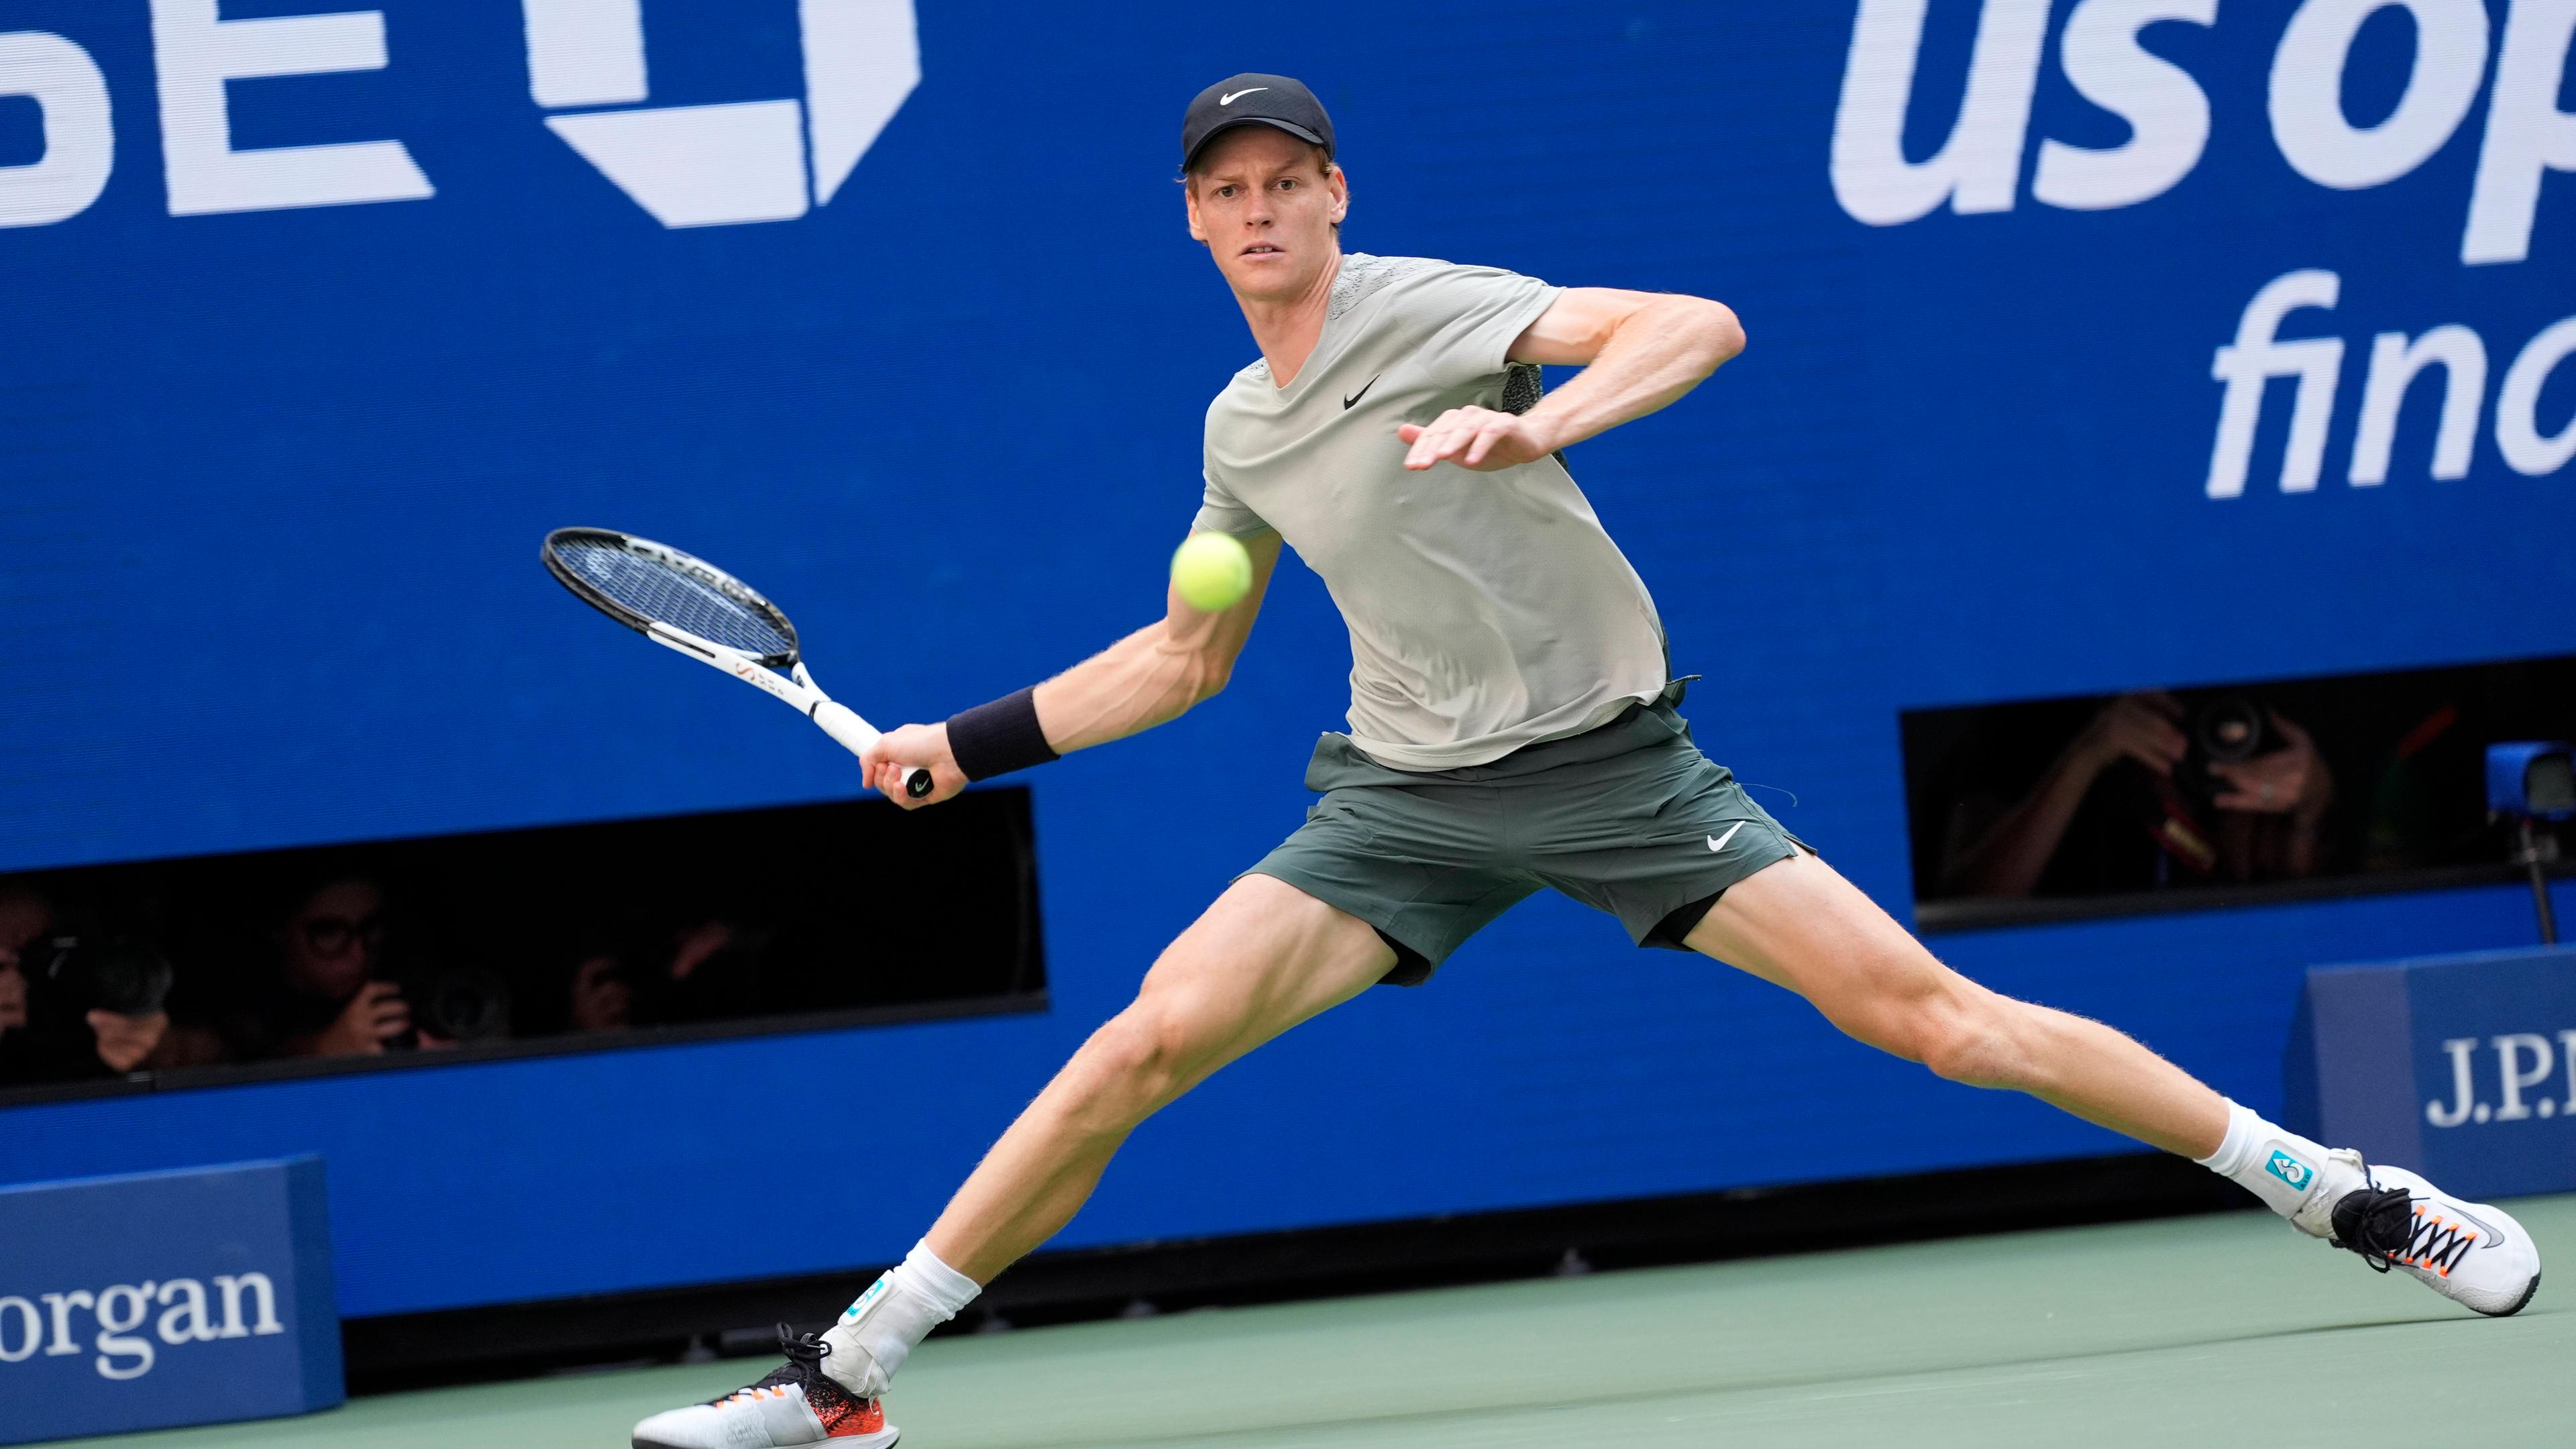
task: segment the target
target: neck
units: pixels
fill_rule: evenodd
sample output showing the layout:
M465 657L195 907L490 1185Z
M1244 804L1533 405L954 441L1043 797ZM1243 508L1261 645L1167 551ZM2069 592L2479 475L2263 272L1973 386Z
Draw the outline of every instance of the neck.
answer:
M1237 294L1237 300L1278 388L1288 387L1318 344L1341 259L1337 251L1328 267L1321 269L1313 282L1295 295L1283 298L1257 299Z

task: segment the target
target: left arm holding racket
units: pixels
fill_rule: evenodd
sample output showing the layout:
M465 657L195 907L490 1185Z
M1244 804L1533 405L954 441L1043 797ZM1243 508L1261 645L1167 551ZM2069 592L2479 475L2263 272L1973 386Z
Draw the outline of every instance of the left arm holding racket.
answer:
M1107 649L1038 685L935 725L905 724L860 751L869 782L908 809L945 801L973 780L1138 733L1169 721L1220 692L1247 641L1281 548L1278 534L1264 533L1243 539L1254 564L1253 584L1241 600L1221 612L1199 612L1171 591L1165 617L1121 639ZM909 771L927 769L932 785L927 797L909 797L902 783Z

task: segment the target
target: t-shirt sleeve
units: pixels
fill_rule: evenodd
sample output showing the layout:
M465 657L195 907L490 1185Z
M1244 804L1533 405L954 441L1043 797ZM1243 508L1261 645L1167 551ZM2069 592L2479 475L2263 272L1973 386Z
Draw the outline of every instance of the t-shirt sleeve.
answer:
M1218 532L1245 537L1269 531L1268 523L1231 493L1219 480L1213 468L1203 470L1204 487L1202 504L1193 522L1192 530Z
M1423 338L1414 355L1431 380L1439 386L1460 386L1503 372L1509 360L1509 348L1557 299L1560 289L1534 278L1494 268L1451 265L1418 279L1392 299L1399 322Z

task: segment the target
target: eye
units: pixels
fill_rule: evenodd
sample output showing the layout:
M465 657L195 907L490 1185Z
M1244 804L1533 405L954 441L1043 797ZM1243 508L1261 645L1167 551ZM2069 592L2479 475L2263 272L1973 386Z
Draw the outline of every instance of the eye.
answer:
M1232 183L1216 187L1214 194L1221 199L1231 199L1237 189Z

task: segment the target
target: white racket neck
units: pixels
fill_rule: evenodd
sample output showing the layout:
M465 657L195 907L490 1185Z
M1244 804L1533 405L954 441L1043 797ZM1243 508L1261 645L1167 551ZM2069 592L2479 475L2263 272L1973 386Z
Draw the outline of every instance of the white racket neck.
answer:
M810 716L817 704L829 698L812 685L810 676L799 661L794 678L782 675L747 655L658 621L649 623L644 632L655 641L749 683Z
M881 733L858 714L824 694L801 659L792 664L790 675L783 675L747 655L659 621L650 622L643 632L658 643L749 683L798 710L855 756L880 739ZM912 775L925 773L916 768Z

